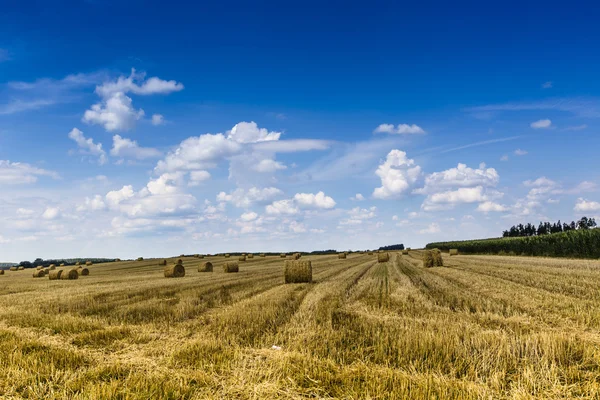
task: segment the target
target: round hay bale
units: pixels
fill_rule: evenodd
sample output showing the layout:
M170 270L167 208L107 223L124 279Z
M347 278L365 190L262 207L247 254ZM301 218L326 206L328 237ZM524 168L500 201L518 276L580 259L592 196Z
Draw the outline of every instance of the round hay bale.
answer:
M372 252L368 252L367 254L372 256L373 255L375 254Z
M74 264L77 266L81 265L81 263L82 262L78 261Z
M178 265L183 265L183 261L182 259L178 259L176 263Z
M167 264L167 260L165 259L164 258L161 262L160 260L158 265L161 266L166 266Z
M164 268L164 276L167 278L175 278L184 277L185 275L185 268L180 264L173 264L175 265L168 266Z
M86 261L85 265L88 266L89 266L93 265L92 261Z
M424 251L423 252L423 266L426 268L431 268L435 266L433 255L433 252L430 250L426 250Z
M230 254L225 254L224 257L226 258L230 258Z
M281 253L280 256L280 258L286 258L286 254L285 253Z
M48 273L49 280L59 280L63 272L63 270L61 269L57 270L56 268L55 270L51 270L49 274Z
M388 262L390 258L389 253L385 252L387 253L378 253L377 258L379 263Z
M408 255L409 254L408 250L404 249L403 251L402 249L402 255Z
M36 270L40 270L44 268L43 265L40 265L36 267Z
M17 268L19 269L17 270L21 271L25 269L23 266L21 266Z
M346 253L339 253L338 255L338 259L345 259L347 258Z
M49 267L55 266L55 264L50 264Z
M223 265L223 269L225 273L235 273L239 272L239 266L238 264L233 262L228 262L230 263L226 263Z
M434 266L438 267L442 267L443 265L443 260L441 251L438 249L433 249L432 252L432 254L434 262Z
M57 268L53 265L51 265L47 268L50 270L54 270Z
M248 254L247 257L249 259L251 259L255 256L252 254Z
M33 278L40 278L45 277L46 273L46 271L42 269L40 270L35 270L33 273Z
M72 269L66 270L62 270L62 272L60 275L60 280L73 280L78 279L79 275L78 270L74 268Z
M266 257L266 254L262 253L263 254L260 254L261 259L262 258Z
M4 275L5 273L5 272L2 268L0 271L0 275Z
M311 261L286 260L284 263L284 273L285 283L299 283L312 282L312 266Z
M16 266L12 266L14 267L10 267L9 270L12 271L17 271L18 269L18 267Z
M183 258L184 257L186 256L183 254L182 253L179 257Z
M210 262L204 262L200 264L198 268L198 272L213 272L213 264Z
M450 249L449 251L449 255L451 256L455 256L459 255L459 253L458 249Z
M78 274L81 276L88 276L89 274L89 270L90 269L81 267L77 269Z
M292 260L297 260L301 258L301 254L299 253L294 253L292 256Z
M61 262L60 267L64 267L65 265L66 264L62 263ZM51 266L52 266L52 265L51 264Z
M246 256L241 256L238 258L238 262L239 261L243 262L246 261Z
M137 261L142 261L145 259L143 257L139 257L138 256Z
M118 258L117 258L113 261L115 262L119 262L122 261Z

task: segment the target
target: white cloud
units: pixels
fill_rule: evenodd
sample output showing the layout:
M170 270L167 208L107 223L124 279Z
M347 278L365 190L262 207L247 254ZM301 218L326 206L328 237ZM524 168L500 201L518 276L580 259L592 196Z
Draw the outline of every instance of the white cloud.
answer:
M301 223L294 220L290 222L289 226L289 230L294 233L303 233L307 232L307 230L306 226L302 223Z
M126 185L128 186L123 186L120 190L108 192L105 197L107 202L111 207L116 208L120 203L129 199L133 197L134 195L133 187L130 185Z
M589 126L586 124L581 124L583 125L572 126L565 128L565 130L570 131L577 131L586 129Z
M254 212L245 212L247 213L243 213L240 217L241 220L245 222L248 222L256 220L258 218L258 214Z
M402 134L424 134L426 133L422 128L417 125L413 124L412 125L406 124L398 124L395 128L393 124L380 124L374 131L374 133Z
M296 206L293 200L278 200L280 201L275 201L271 204L266 206L266 213L272 215L292 215L296 214L300 211Z
M255 150L273 153L289 153L319 150L326 150L331 146L332 142L327 140L309 139L294 139L290 140L276 140L258 141L252 145L253 149Z
M543 119L534 122L530 124L531 127L535 129L543 129L550 128L551 126L551 120L547 119Z
M284 170L288 167L281 163L271 159L263 159L257 164L253 165L253 170L263 173L270 173L274 172L278 170Z
M132 69L131 73L128 77L120 76L115 82L106 82L96 87L96 93L103 98L111 97L117 93L126 93L130 92L139 95L167 94L180 91L184 89L184 85L173 80L166 81L156 77L152 77L145 80L145 73L137 73L135 69Z
M134 158L140 160L159 157L161 156L161 152L156 149L152 148L148 148L140 147L137 142L127 138L124 138L119 135L113 135L113 146L110 152L111 155L117 157Z
M94 143L93 138L85 138L82 131L76 128L73 128L68 135L70 139L74 140L77 144L79 148L80 153L85 154L93 155L98 157L98 161L100 165L106 164L107 159L106 154L102 147L102 143Z
M297 193L294 197L294 199L299 206L303 207L307 207L325 209L330 209L335 207L336 203L333 198L325 195L324 192L321 191L316 194L308 193Z
M228 202L239 208L247 208L257 203L262 203L269 202L273 199L283 194L283 193L280 189L273 187L269 187L260 189L254 186L246 191L245 189L239 188L229 194L221 191L217 196L217 202Z
M102 102L92 105L91 109L85 111L82 121L91 124L96 124L101 125L108 131L127 131L134 127L137 121L144 117L145 113L143 109L137 110L132 106L132 99L121 92L117 92L108 97L103 99Z
M515 155L519 156L523 156L528 154L528 152L524 150L520 149L516 149L514 152Z
M159 114L153 114L151 120L152 125L156 126L164 124L164 119L163 115Z
M357 193L356 195L350 198L351 200L356 201L364 201L365 199L365 198L361 193Z
M84 201L84 204L82 204L77 207L77 211L87 211L85 210L95 211L104 210L106 207L103 197L99 195L96 195L92 198L86 197Z
M199 171L191 171L190 174L190 180L188 184L188 186L197 186L201 184L203 182L211 178L210 172L202 170L197 170Z
M60 214L60 209L55 207L47 207L43 214L42 213L42 218L43 218L47 220L53 220L58 218Z
M576 203L574 210L578 212L591 212L600 211L600 202L593 201L589 201L585 199L581 198L579 198Z
M146 187L147 191L151 194L156 195L172 194L178 192L179 188L182 184L184 173L180 172L175 172L173 173L164 173L159 177L155 179L149 181ZM141 193L145 195L145 192Z
M481 163L478 169L469 168L466 164L459 163L456 168L452 168L444 171L432 173L425 178L425 186L413 192L420 194L427 194L445 190L451 187L471 187L475 186L492 187L497 185L499 181L499 176L497 172L494 168L486 168L485 164Z
M377 207L373 206L371 208L365 208L355 207L348 211L348 218L340 221L339 225L343 226L344 225L359 225L364 223L362 222L372 219L376 217Z
M38 168L26 163L14 162L7 160L0 160L0 184L10 185L25 184L29 184L37 182L39 176L48 176L54 179L58 179L60 177L56 172Z
M508 208L500 204L492 202L493 201L487 201L482 203L477 207L477 211L486 213L491 212L503 212L508 210Z
M545 89L549 89L553 87L553 82L551 81L547 81L542 84L542 88Z
M418 231L419 234L430 234L439 233L441 230L439 224L435 223L432 223L426 228Z
M254 143L268 141L278 141L281 135L281 132L270 132L264 128L259 128L255 122L251 121L252 122L241 122L235 125L231 130L227 132L228 134L227 138L238 143Z
M422 206L425 211L430 211L452 207L457 204L465 203L484 202L490 199L484 193L484 188L481 186L470 188L460 188L456 190L435 193L428 196Z
M539 188L540 187L555 187L559 185L556 182L549 179L545 177L541 177L537 179L532 181L533 180L528 180L523 182L524 186L529 187Z
M18 208L16 211L16 214L22 216L30 216L34 214L35 212L34 210L22 208Z
M509 160L509 156L507 155L503 155L500 159L500 161L507 161Z
M414 160L407 158L405 152L394 149L388 154L385 162L381 164L376 171L376 175L380 176L382 186L374 190L373 197L379 199L385 199L396 198L404 194L418 179L421 173L421 168L415 165Z

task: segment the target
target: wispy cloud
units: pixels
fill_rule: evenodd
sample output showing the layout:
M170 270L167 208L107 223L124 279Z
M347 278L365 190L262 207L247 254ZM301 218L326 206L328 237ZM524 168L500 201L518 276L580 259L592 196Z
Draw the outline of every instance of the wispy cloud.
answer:
M434 152L437 152L441 154L451 152L457 151L469 148L483 146L491 144L510 141L515 140L523 136L511 136L513 137L508 137L489 140L477 142L455 147L447 149L443 149L442 147L438 147L429 149L420 153L422 154Z
M600 99L591 97L575 97L573 98L553 98L540 101L526 102L513 102L465 108L464 111L472 113L478 113L508 111L521 111L544 110L554 110L572 113L581 117L596 118L600 118Z
M530 124L531 128L538 129L545 129L550 128L552 124L550 119L543 119L541 120L540 120L533 122Z
M552 81L548 81L544 83L540 86L544 89L549 89L553 87L553 83Z
M573 126L572 126L565 128L565 130L570 131L577 131L586 129L589 126L586 124L581 124L583 125Z
M515 155L519 156L523 156L528 154L529 153L525 150L520 149L516 149L514 152Z
M5 104L0 104L0 115L8 115L26 111L41 109L41 108L53 105L57 103L54 99L44 99L22 100L17 99Z

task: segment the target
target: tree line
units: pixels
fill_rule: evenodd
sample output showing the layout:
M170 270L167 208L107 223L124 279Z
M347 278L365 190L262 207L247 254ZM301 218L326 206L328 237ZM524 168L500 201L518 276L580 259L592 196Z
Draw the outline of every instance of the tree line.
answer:
M537 229L535 225L530 223L514 225L510 229L503 231L502 237L523 237L538 236L578 230L585 230L595 228L597 225L594 218L589 218L584 216L580 220L569 223L562 223L560 221L554 223L546 222L540 222Z

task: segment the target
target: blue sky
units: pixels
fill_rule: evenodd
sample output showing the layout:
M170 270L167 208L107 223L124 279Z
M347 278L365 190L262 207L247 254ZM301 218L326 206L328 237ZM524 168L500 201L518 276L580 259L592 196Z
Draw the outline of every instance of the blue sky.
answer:
M231 251L273 251L366 248L402 242L414 248L434 240L498 236L513 223L600 216L597 157L600 96L598 43L600 8L586 4L557 7L541 3L489 5L477 3L400 5L393 2L347 3L306 2L285 8L280 2L223 2L211 5L191 5L187 2L91 1L4 2L0 15L0 256L5 261L55 257L87 256L128 257Z

